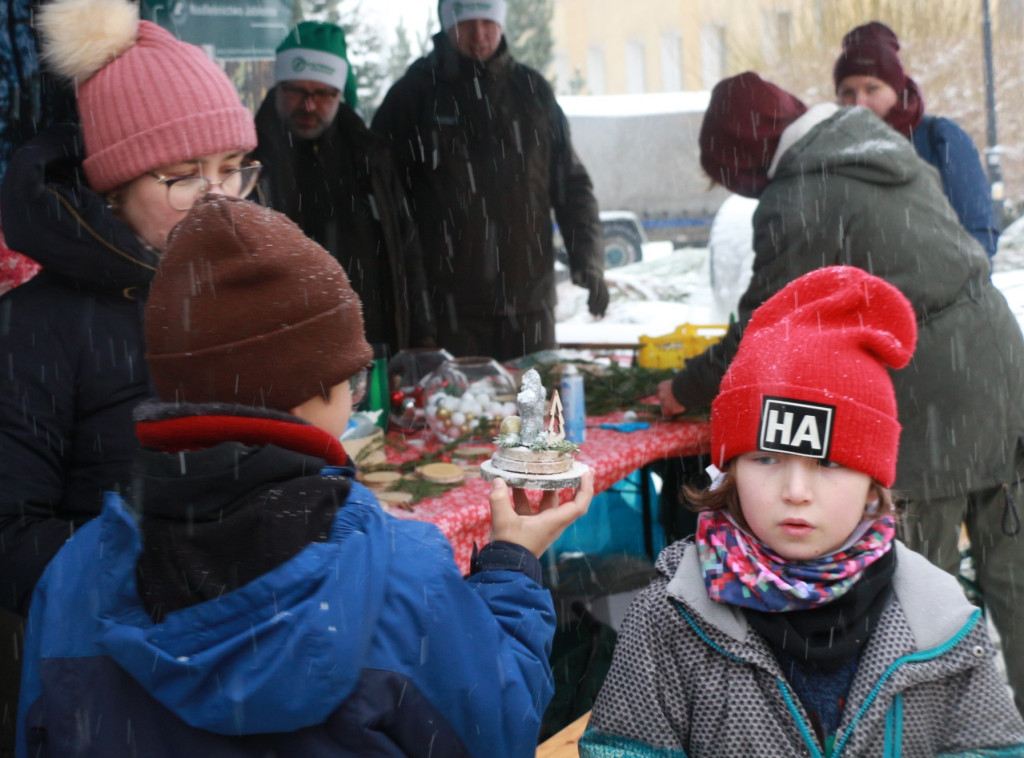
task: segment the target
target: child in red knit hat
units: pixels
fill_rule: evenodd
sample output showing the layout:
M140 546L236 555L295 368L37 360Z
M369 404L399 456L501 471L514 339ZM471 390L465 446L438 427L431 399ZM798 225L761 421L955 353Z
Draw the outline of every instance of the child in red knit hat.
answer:
M753 315L712 407L713 482L709 490L691 495L700 513L695 541L677 541L658 557L659 575L634 603L624 623L612 665L581 744L581 755L770 756L974 755L983 750L1024 755L1024 725L997 670L994 651L979 610L968 603L955 580L897 542L890 487L895 478L900 431L890 370L905 367L914 352L918 331L911 303L893 286L859 268L835 266L805 274L768 299Z
M711 405L753 311L802 274L828 265L853 265L892 283L911 302L919 327L912 367L893 376L902 430L895 483L903 515L900 534L906 544L952 575L960 573L962 525L970 539L976 585L1002 642L1002 651L1018 710L1024 715L1024 607L1020 578L1024 573L1024 550L1019 503L1024 502L1024 344L1021 328L1001 292L992 284L990 263L981 247L958 222L932 170L917 156L911 143L866 108L818 104L805 110L791 95L750 71L724 80L715 86L700 134L701 161L714 181L759 199L753 219L751 278L724 339L687 361L684 367L658 388L664 415Z

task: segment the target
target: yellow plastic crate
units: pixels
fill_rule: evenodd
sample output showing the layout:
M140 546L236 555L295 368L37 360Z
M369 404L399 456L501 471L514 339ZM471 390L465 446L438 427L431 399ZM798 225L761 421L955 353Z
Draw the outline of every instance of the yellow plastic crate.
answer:
M637 361L641 367L654 368L681 368L687 359L703 352L706 348L722 339L726 333L729 325L699 325L684 323L669 334L655 337L644 335L639 338L640 344Z

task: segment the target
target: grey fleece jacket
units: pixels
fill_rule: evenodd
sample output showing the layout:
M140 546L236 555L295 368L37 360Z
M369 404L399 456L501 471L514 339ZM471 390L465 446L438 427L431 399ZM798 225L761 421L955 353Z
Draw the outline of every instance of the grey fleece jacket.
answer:
M864 650L830 754L815 739L808 717L764 639L748 625L740 608L711 601L706 592L695 545L680 541L665 549L656 563L660 576L635 600L624 622L612 665L580 745L583 758L618 756L680 756L712 758L800 756L933 758L937 756L1024 756L1024 725L995 666L993 649L979 611L965 600L956 580L898 542L893 594Z

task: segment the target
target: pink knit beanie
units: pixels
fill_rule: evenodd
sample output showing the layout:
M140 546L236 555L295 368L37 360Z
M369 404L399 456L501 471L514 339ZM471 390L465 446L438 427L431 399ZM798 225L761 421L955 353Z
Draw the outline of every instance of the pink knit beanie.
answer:
M712 460L720 469L735 456L758 449L833 461L873 477L885 487L890 487L895 479L900 429L894 390L888 368L899 369L908 363L916 346L917 328L914 310L904 295L889 283L856 267L832 266L804 274L774 295L753 313L712 406Z
M45 60L56 73L74 81L77 87L77 101L86 152L84 170L91 188L101 195L156 168L215 153L236 149L248 152L257 146L254 120L225 74L200 48L180 41L161 27L138 19L138 7L129 0L56 0L43 4L37 16Z

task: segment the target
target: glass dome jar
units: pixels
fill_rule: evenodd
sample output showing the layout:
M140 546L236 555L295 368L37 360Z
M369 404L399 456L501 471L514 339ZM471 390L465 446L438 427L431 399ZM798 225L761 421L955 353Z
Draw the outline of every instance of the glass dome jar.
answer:
M399 351L390 361L387 368L389 392L391 406L389 419L391 426L405 430L415 430L426 426L422 380L445 361L454 359L452 355L446 350L438 348L412 348Z
M502 419L516 413L516 387L512 376L495 360L485 357L464 357L446 361L422 380L426 421L431 430L446 444L459 440L470 442L490 441L497 433Z

